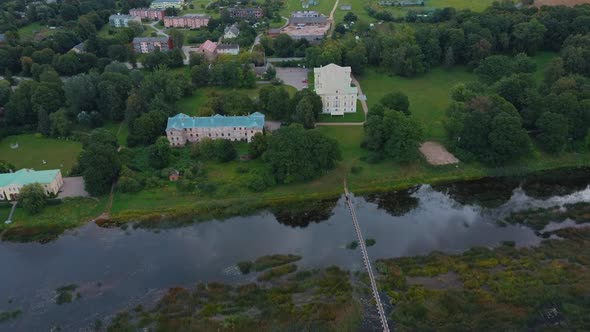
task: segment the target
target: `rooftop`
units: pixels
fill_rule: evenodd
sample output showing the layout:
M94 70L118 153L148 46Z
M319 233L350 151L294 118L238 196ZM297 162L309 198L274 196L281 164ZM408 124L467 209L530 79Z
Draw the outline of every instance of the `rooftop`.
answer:
M224 116L219 114L209 117L191 117L185 114L180 113L173 117L168 118L168 121L166 130L174 129L195 128L206 128L229 127L263 128L265 116L258 112L256 112L247 116Z
M157 3L176 3L180 4L184 1L182 0L153 0L152 4Z
M239 49L239 45L235 44L221 44L217 45L217 47L218 51L220 49L224 50L225 49Z
M141 42L158 42L167 43L168 41L168 37L135 37L133 40L134 43Z
M23 186L27 184L35 183L39 183L44 184L51 183L60 171L59 169L53 170L49 170L37 171L30 169L22 169L12 173L8 173L0 174L0 187L1 187L13 184L14 185Z
M113 18L125 19L132 20L136 18L137 16L130 15L118 14L114 14L109 16L109 20Z
M203 50L207 52L213 52L217 49L217 45L216 43L209 40L207 40L202 44L200 45L198 49L201 51Z

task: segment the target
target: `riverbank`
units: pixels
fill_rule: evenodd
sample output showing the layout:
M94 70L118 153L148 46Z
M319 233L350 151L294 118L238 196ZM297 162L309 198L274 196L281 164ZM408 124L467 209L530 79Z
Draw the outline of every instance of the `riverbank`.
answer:
M345 161L327 175L313 182L286 186L279 186L262 193L243 192L238 190L233 194L221 193L213 194L209 197L179 193L173 186L148 190L135 194L115 193L115 201L107 219L95 220L106 208L106 196L99 200L89 199L70 199L57 206L49 206L39 215L29 216L21 209L17 209L13 224L8 225L0 224L3 241L27 241L47 242L54 239L66 230L74 228L92 220L102 227L118 227L130 222L138 222L140 227L153 228L166 225L171 226L216 219L223 219L235 216L247 216L265 209L275 209L279 207L303 205L339 198L342 194L343 179L346 177L350 191L358 195L408 189L421 184L431 185L476 180L489 177L510 177L527 176L544 172L590 167L590 157L582 155L567 154L560 157L543 156L542 160L529 159L504 168L487 168L474 164L465 164L437 167L431 166L422 161L413 165L401 166L386 162L374 165L367 164L359 160ZM9 211L0 207L0 218Z

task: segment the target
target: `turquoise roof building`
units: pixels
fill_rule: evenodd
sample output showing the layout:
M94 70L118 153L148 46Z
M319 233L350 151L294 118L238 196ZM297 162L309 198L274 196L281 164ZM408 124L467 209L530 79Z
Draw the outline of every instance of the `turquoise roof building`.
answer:
M245 141L250 142L254 135L259 133L263 133L265 122L265 115L258 112L245 116L230 116L216 115L208 117L192 117L182 113L168 119L166 130L167 137L171 146L183 146L187 143L196 143L205 138L212 139L221 139L233 141Z
M12 173L6 173L0 174L0 200L9 199L16 199L20 191L20 188L26 185L34 183L38 183L42 185L47 194L54 193L56 195L63 184L63 180L59 169L51 170L45 170L37 171L30 169L22 169Z
M168 121L166 130L174 129L195 128L216 128L229 127L262 128L264 127L264 122L265 116L258 112L252 114L247 116L224 116L219 114L209 117L191 117L185 114L180 113L173 117L168 118Z

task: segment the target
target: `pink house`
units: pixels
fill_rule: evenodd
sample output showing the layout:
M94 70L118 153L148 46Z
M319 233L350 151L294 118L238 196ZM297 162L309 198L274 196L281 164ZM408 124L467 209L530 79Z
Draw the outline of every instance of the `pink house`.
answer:
M206 58L210 60L216 57L217 55L217 43L210 41L211 40L207 40L197 48L197 53L202 54Z

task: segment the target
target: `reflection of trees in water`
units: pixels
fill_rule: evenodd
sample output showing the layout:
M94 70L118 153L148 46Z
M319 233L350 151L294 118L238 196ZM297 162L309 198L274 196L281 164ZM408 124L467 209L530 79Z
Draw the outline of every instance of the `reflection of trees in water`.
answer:
M293 227L299 227L303 228L308 226L311 223L319 223L327 220L333 215L333 211L339 199L333 199L331 200L326 200L309 202L275 208L271 211L279 223Z
M566 195L583 190L587 187L590 181L590 168L579 168L575 169L567 169L545 172L538 173L527 177L523 183L522 188L528 196L539 199L545 199L554 196L561 196Z
M384 210L393 216L403 216L418 206L419 199L410 195L415 192L416 188L413 189L393 192L369 194L364 198L369 202L377 204L378 208Z
M507 202L511 197L514 189L519 186L520 180L516 178L502 177L497 178L489 178L478 180L452 183L432 186L434 190L445 193L451 198L461 204L466 205L477 205L489 208L497 207Z

